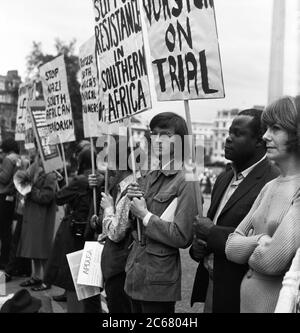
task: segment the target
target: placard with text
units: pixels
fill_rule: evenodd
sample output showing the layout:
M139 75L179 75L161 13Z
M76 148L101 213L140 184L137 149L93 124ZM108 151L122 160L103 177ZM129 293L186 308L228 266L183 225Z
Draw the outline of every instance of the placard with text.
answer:
M81 80L80 93L81 91L82 108L83 124L84 134L85 138L93 137L97 137L101 134L106 133L106 124L103 118L103 111L100 107L100 90L99 83L97 66L96 62L95 43L95 38L94 36L85 43L80 47L79 52L80 72Z
M100 82L101 107L105 113L105 118L107 122L114 122L141 112L151 108L151 99L143 38L139 1L137 0L116 0L112 1L107 0L103 1L94 1L95 25L96 51Z
M33 98L34 88L34 84L33 82L29 82L20 85L18 93L18 99L17 114L16 121L15 140L18 141L28 141L24 138L26 137L26 126L28 123L27 115L28 113L28 104Z
M44 101L31 101L28 106L31 117L32 125L36 140L43 166L46 173L49 173L53 171L58 170L63 168L63 162L58 149L56 145L52 143L49 134L49 128L46 121L46 105Z
M159 101L201 99L224 98L225 96L215 15L214 0L196 1L174 1L176 0L163 1L141 0L145 19L147 24L152 64L155 81L156 92Z
M62 143L75 141L74 126L71 104L67 80L67 76L66 67L64 59L64 55L62 55L40 67L40 77L42 81L44 97L46 102L46 119L49 129L49 134L54 143L54 139L58 144L61 140Z

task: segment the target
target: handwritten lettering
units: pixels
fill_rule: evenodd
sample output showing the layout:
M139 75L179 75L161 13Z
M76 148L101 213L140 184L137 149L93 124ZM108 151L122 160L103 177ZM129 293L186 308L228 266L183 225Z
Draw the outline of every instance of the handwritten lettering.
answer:
M84 260L83 269L84 274L88 275L89 273L92 257L92 252L93 251L89 250L86 252L86 256Z
M139 5L138 0L115 0L110 2L104 1L94 0L95 14L95 21L96 53L99 59L98 63L101 63L99 67L100 85L102 101L99 105L100 112L105 111L106 119L110 122L116 121L142 111L150 107L151 102L150 97L150 90L148 86L146 59L144 49Z

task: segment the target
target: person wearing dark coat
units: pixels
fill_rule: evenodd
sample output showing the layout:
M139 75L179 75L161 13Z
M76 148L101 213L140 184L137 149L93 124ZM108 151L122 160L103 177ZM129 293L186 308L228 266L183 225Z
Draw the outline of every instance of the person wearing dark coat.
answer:
M4 269L8 262L12 236L11 229L13 219L15 203L15 188L13 182L13 177L17 169L17 165L19 160L19 150L18 145L16 141L12 139L8 139L3 141L1 145L2 152L4 155L3 160L0 166L0 214L1 218L0 225L0 239L1 243L0 260L0 269Z
M124 290L130 298L132 313L174 313L176 302L181 300L181 280L182 274L180 254L179 249L186 248L191 245L193 237L192 227L194 218L198 211L202 212L201 201L197 203L196 191L200 191L200 184L188 181L186 170L184 166L184 157L188 156L184 138L188 135L187 125L183 118L171 112L163 112L154 117L150 122L152 150L155 157L159 163L146 176L143 188L137 184L128 185L127 196L132 199L131 208L131 213L140 220L140 231L135 227L139 224L133 225L132 236L134 240L125 267L126 276Z
M44 276L44 270L52 249L55 225L56 207L55 203L56 181L56 175L53 173L46 174L42 166L41 160L37 154L36 161L31 165L27 171L18 171L19 174L23 173L23 177L31 181L32 185L31 192L26 195L23 216L22 230L17 252L17 256L31 259L33 266L31 279L21 283L21 287L37 286L41 284Z
M225 313L240 313L240 284L247 270L247 265L239 265L227 260L225 253L225 245L228 237L235 229L247 214L259 193L266 183L278 176L278 169L266 158L266 148L262 138L264 131L261 127L261 119L262 111L251 109L243 111L233 120L225 146L225 157L233 162L216 180L212 193L211 204L206 217L196 217L194 224L194 233L195 237L190 252L191 257L199 263L194 282L191 300L191 306L196 302L205 302L204 312Z
M83 303L77 300L75 289L66 256L66 254L82 250L85 242L84 233L86 226L90 209L90 204L92 200L92 193L89 188L88 177L92 172L91 167L91 151L86 149L78 155L78 172L68 185L62 188L56 195L56 203L59 205L67 205L65 217L63 219L56 234L52 253L48 263L44 280L44 284L53 284L66 290L67 294L67 306L68 312L83 312Z

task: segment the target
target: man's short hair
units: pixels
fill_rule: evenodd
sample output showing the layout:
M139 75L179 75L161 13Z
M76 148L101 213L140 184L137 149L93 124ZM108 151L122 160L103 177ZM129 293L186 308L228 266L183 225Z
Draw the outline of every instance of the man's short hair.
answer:
M253 117L252 118L254 119L251 122L251 128L254 136L262 139L263 136L266 131L266 127L261 120L262 118L263 111L258 109L253 108L251 109L247 109L242 111L238 113L238 116L243 116L241 115Z
M189 134L188 132L188 128L186 122L182 117L175 113L171 112L163 112L153 117L150 123L150 129L152 130L156 127L158 127L162 129L170 128L174 128L174 134L181 136L182 140L184 140L184 136Z
M158 127L162 129L168 129L173 128L174 130L174 134L180 136L182 148L182 161L184 161L184 159L190 155L189 142L189 140L184 139L186 138L184 137L189 135L188 128L185 119L178 115L178 114L171 112L163 112L153 117L150 123L150 129L152 130L156 127Z

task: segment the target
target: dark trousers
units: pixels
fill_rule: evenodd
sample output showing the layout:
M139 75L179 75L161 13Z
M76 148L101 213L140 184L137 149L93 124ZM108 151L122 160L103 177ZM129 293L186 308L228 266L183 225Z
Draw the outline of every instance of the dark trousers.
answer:
M15 205L15 200L11 201L7 201L7 195L5 194L0 194L0 233L1 247L0 264L4 266L6 266L8 262L9 258L10 246L11 245L12 233L11 229L12 225L14 211Z
M110 314L111 313L130 313L131 311L131 306L129 297L127 295L124 290L124 285L126 276L125 272L122 273L117 275L110 278L105 281L105 290L107 297L107 306Z
M10 249L9 257L9 261L5 268L5 272L10 275L14 275L25 274L29 276L31 273L31 260L26 258L16 257L17 250L21 235L22 229L23 216L18 214L17 217L17 222L15 230L13 234Z
M175 302L157 302L139 301L131 299L131 305L132 313L162 313L171 314L175 313Z
M101 301L101 297L100 295L96 295L96 296L91 297L82 301L83 303L83 313L102 313Z

